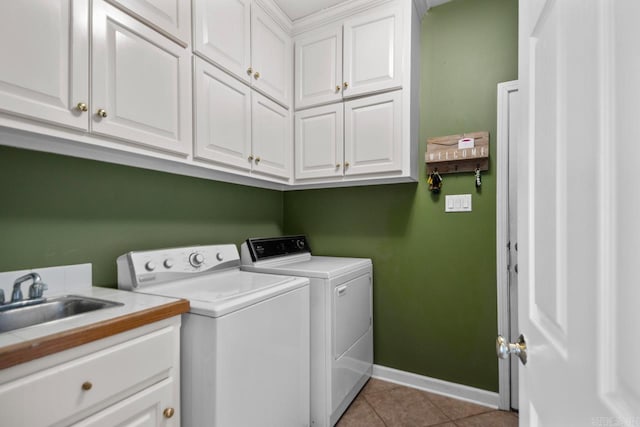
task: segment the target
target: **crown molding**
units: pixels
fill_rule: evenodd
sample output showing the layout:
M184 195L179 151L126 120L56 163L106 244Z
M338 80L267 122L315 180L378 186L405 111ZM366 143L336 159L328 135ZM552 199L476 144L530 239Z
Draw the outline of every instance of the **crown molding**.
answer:
M421 20L422 18L427 12L430 7L429 2L429 0L414 0L414 3L420 19Z
M282 10L273 0L254 0L287 34L293 37L294 23Z
M352 15L372 9L380 5L392 2L394 0L349 0L293 21L293 35L295 36L308 31L313 30L338 21L343 20Z

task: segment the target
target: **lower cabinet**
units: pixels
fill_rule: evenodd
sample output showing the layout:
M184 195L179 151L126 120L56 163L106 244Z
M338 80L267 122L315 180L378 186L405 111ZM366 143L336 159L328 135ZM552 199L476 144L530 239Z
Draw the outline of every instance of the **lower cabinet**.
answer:
M196 57L195 62L195 132L194 157L198 159L258 175L265 175L288 180L290 176L292 143L290 115L288 110L256 92L249 87L214 66Z
M0 401L2 405L2 425L16 427L65 426L69 425L88 426L151 426L176 427L180 425L179 349L180 341L180 316L87 344L0 371Z
M378 176L403 171L402 135L402 90L365 97L351 101L295 112L296 159L295 180L333 178L366 175Z

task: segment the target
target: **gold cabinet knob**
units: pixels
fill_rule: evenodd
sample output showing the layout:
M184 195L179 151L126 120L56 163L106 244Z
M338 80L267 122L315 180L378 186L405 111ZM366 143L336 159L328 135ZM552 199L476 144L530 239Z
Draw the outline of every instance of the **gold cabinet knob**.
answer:
M256 164L260 162L261 161L260 157L256 157L255 160L255 162Z
M82 390L83 390L87 391L92 389L92 383L89 381L87 381L82 384Z
M340 168L341 164L339 163L337 163L336 166L336 168Z
M260 78L260 74L259 72L255 72L254 75L254 77L256 80Z
M250 66L247 70L247 74L250 76L253 72L252 66L251 68Z
M164 408L163 414L165 418L170 418L174 415L175 411L174 408L169 407L165 409Z
M336 85L336 92L339 92L341 88L339 85Z
M106 110L102 109L98 109L97 111L97 115L103 118L105 118L107 117L107 113Z
M349 162L345 162L345 168L347 168L351 165L350 164Z
M343 85L344 89L347 89L349 85L348 82L344 82Z
M87 104L83 103L84 102L80 102L76 105L76 109L82 112L84 112L88 111L88 107Z
M253 161L254 157L253 155L249 155L248 158L249 161Z

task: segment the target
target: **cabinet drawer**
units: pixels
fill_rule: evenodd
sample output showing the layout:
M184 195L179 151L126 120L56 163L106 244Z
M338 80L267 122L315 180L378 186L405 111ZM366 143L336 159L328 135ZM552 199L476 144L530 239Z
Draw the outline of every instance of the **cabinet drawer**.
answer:
M0 402L2 402L2 424L14 427L31 427L59 425L62 421L88 415L129 396L152 384L168 377L174 361L174 348L178 339L176 327L168 327L152 333L36 373L0 386Z

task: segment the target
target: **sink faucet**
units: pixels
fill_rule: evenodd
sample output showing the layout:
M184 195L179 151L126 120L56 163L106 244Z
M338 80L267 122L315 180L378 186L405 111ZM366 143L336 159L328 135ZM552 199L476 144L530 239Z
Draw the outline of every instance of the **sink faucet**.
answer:
M13 287L11 302L17 302L22 300L23 296L21 288L21 284L29 280L33 280L33 282L29 288L29 299L41 298L43 294L44 290L48 289L47 285L41 281L39 274L34 272L23 276L15 280Z

